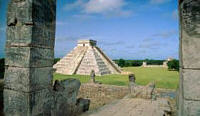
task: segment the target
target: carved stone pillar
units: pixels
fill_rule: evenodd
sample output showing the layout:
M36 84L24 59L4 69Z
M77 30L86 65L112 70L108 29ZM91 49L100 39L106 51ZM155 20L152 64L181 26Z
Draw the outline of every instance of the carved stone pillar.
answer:
M181 116L199 116L200 114L200 1L198 0L179 0L179 4L180 24L180 75L179 91L178 108L178 115Z
M18 115L23 116L50 115L52 111L48 108L52 106L53 98L48 89L51 84L53 77L53 72L52 68L54 57L54 49L55 31L56 9L56 0L11 0L8 7L7 18L7 30L6 53L6 58L5 63L6 67L4 83L5 83L4 90L4 111L6 116L11 116Z

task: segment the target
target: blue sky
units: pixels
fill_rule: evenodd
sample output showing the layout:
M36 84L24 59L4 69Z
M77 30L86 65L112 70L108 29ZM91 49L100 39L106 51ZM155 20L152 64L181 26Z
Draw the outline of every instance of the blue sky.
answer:
M65 56L68 52L74 48L78 39L94 39L98 41L98 45L107 55L113 59L123 58L126 59L165 59L169 57L178 58L178 43L179 45L178 29L177 0L57 0L57 15L56 34L55 53L55 57L61 57ZM0 0L0 57L4 57L4 48L6 36L5 37L6 19L6 7L9 0Z

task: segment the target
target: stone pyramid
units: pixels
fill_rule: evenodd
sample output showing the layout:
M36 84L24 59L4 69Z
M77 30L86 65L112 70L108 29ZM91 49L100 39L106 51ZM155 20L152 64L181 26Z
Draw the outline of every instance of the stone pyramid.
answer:
M98 43L94 40L79 40L78 43L78 45L68 54L53 66L56 71L56 73L71 75L75 74L84 75L90 75L91 71L94 70L96 75L100 75L98 76L109 74L117 74L121 73L121 71L119 67L108 57L104 54L102 50L96 46L96 43Z

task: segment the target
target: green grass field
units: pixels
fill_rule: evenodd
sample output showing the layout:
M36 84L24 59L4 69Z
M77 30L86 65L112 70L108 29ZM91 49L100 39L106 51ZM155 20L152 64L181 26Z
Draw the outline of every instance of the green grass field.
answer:
M122 70L132 72L135 74L136 78L136 83L140 85L145 85L149 83L150 82L155 81L156 83L156 87L159 88L176 89L178 85L179 75L180 74L176 71L169 71L165 68L153 68L135 67L127 67ZM114 85L123 86L127 86L128 84L128 76L126 75L106 75L101 77L97 76L96 79L96 81L102 82L104 84ZM77 75L68 75L54 74L54 80L63 80L69 78L74 78L78 79L83 83L89 82L90 78L89 76Z

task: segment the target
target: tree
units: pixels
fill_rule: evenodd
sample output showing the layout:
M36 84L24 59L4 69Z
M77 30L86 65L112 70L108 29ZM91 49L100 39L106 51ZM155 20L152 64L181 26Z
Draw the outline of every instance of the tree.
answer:
M59 58L55 58L54 60L54 64L55 64L61 59Z
M175 70L179 71L179 61L177 60L172 60L167 63L168 66L168 70Z
M124 67L125 65L125 60L124 59L120 59L118 63L118 64L120 67Z

